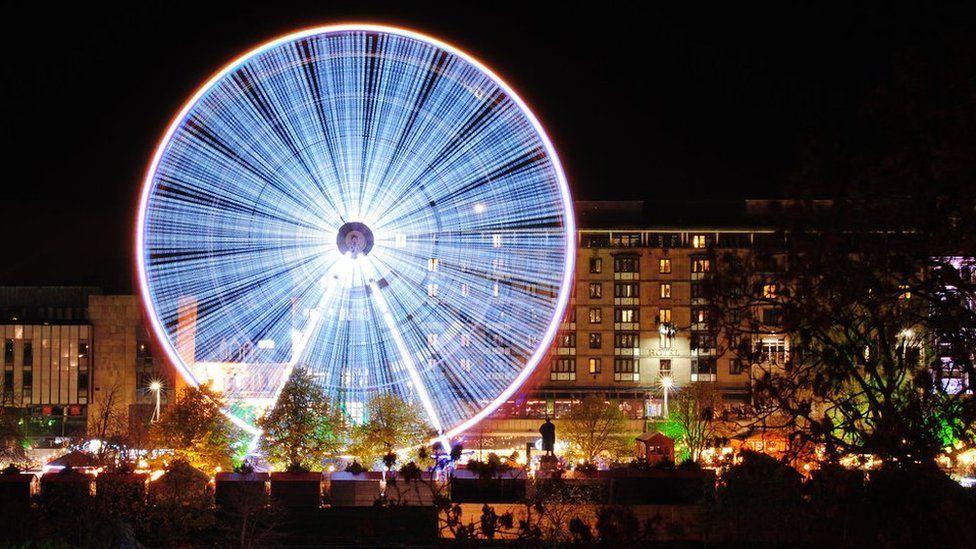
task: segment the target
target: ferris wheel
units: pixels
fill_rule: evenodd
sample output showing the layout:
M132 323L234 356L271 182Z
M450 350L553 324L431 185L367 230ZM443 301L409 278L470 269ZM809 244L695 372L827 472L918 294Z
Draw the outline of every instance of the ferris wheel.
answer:
M240 56L203 84L174 118L157 147L143 183L137 223L137 264L140 287L152 326L168 356L189 384L211 383L226 396L232 421L253 432L253 417L274 402L294 368L305 367L323 391L357 420L371 396L390 392L416 404L441 440L457 435L493 411L522 385L547 352L570 297L575 252L572 201L556 151L533 113L507 84L471 56L438 40L402 29L369 24L318 27L278 38Z

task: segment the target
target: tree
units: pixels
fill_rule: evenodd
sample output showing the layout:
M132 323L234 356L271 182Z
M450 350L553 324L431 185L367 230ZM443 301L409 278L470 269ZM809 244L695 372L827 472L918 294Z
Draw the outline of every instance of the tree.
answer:
M563 418L563 430L572 454L586 462L591 462L601 457L615 458L629 447L625 436L626 428L626 418L615 401L608 401L596 396L587 396Z
M159 421L152 425L150 436L156 448L172 449L177 458L185 460L191 465L203 470L212 471L219 467L229 470L232 466L231 452L232 438L231 426L221 411L223 404L222 398L205 384L198 388L188 387L183 390L175 403L169 406Z
M706 526L723 542L742 542L747 541L769 543L794 542L805 539L806 516L802 496L802 477L795 469L765 454L745 450L740 456L742 460L723 474L716 493L716 498L706 513Z
M9 412L0 414L0 465L4 466L15 464L22 464L27 461L27 455L25 449L27 441L25 432L20 423L21 420Z
M124 388L121 383L115 383L109 388L104 397L93 407L88 424L88 437L101 442L94 453L97 460L105 466L112 466L117 465L119 461L127 459L125 450L130 447L134 447L134 439L138 438L138 429L130 429L129 420L123 397Z
M687 449L691 460L697 461L708 444L716 435L717 429L716 414L719 404L719 395L712 383L706 382L694 382L676 392L671 409L671 418L680 428L681 441Z
M434 435L422 418L424 414L416 407L392 392L375 395L368 403L366 408L367 418L365 422L352 430L352 443L349 450L360 462L368 466L391 451L419 446Z
M714 313L736 356L753 367L755 422L771 422L790 431L800 444L822 444L831 460L847 454L871 454L893 462L931 461L947 447L971 445L975 440L976 402L967 394L975 377L972 351L976 346L976 280L974 274L976 216L971 205L934 200L930 201L835 201L830 204L804 204L777 213L781 229L765 243L745 254L718 254L716 270L707 282ZM767 343L778 339L789 343L773 351Z
M209 476L182 459L170 463L166 473L150 485L148 497L150 504L143 537L148 538L149 546L185 546L201 532L214 526L215 522L215 510L213 496L209 486Z
M324 394L304 368L297 368L292 373L273 409L258 421L258 426L263 432L263 444L266 457L270 462L291 468L307 469L320 466L326 457L337 454L344 446L347 424L345 414Z

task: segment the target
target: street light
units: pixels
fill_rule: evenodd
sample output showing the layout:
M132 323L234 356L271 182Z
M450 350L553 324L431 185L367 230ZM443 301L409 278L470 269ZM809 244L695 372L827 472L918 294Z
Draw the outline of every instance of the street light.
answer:
M668 397L670 389L673 387L673 379L669 376L665 376L660 379L660 384L663 390L664 400L664 417L667 418L669 417L669 412Z
M163 385L160 380L152 380L149 385L149 390L155 394L155 408L150 423L154 423L160 419L161 392Z

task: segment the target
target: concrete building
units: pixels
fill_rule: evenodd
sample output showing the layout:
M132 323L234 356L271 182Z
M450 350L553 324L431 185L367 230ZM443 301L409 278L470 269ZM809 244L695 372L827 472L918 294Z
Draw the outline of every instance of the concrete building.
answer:
M700 283L712 267L708 252L715 247L724 251L748 250L772 234L756 221L765 204L685 204L682 209L665 207L652 212L644 202L577 202L578 242L574 294L547 362L541 364L523 390L468 435L475 446L498 449L518 448L539 438L538 425L548 415L558 420L579 400L591 394L618 401L629 419L630 432L643 433L649 422L664 415L664 390L675 391L693 381L714 383L722 396L724 414L731 418L750 403L750 367L720 351L723 342L715 341ZM759 343L770 361L784 360L789 349L785 337L771 337Z
M57 446L63 439L84 435L92 426L91 417L106 405L106 400L110 393L119 420L113 427L120 430L131 421L148 420L156 398L148 390L149 380L160 379L168 389L161 394L164 403L170 397L176 379L171 370L162 360L146 328L142 307L137 297L129 295L104 295L98 287L0 287L0 329L3 335L3 375L0 379L0 397L4 411L22 417L29 437L39 446Z

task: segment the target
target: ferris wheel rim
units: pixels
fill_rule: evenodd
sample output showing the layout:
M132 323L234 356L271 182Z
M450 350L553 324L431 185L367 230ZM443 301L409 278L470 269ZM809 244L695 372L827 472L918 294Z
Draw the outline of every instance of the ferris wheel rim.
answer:
M430 44L469 63L488 77L515 102L521 112L531 124L542 143L555 173L562 205L563 227L566 248L562 279L556 304L548 326L535 350L519 373L495 399L466 420L434 438L430 442L453 438L466 431L492 413L522 387L548 352L568 307L575 275L576 227L573 205L568 183L561 161L548 133L529 106L510 84L474 56L451 44L419 31L391 25L362 22L346 22L334 24L313 26L276 36L238 55L215 72L200 85L181 106L168 124L166 130L157 143L142 180L136 219L136 270L143 307L155 337L169 360L188 384L197 388L200 384L195 375L183 361L160 321L149 287L145 249L145 225L148 203L154 187L154 178L167 146L178 129L193 108L226 76L251 59L277 46L311 36L358 31L386 33L416 40ZM227 410L223 411L231 422L253 435L260 435L260 430Z

